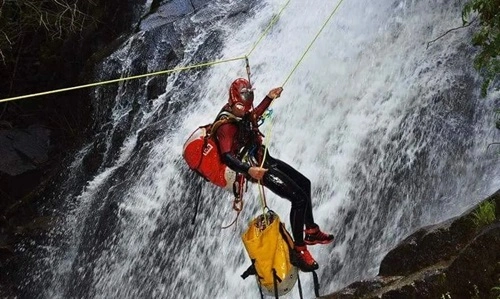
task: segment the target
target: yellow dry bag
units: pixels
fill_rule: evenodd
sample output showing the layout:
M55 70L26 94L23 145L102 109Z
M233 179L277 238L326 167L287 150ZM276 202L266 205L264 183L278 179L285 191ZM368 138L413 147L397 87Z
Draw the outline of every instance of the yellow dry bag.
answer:
M286 229L284 223L280 222L279 215L269 210L268 212L257 217L250 222L247 230L242 236L243 243L252 262L252 266L241 276L244 278L254 273L258 283L262 292L270 296L276 296L276 298L289 292L294 286L298 278L298 269L290 263L290 252L293 247L293 241Z

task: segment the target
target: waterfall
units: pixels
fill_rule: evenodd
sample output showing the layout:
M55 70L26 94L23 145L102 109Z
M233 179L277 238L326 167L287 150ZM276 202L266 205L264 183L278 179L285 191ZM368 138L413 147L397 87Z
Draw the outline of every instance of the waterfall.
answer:
M314 219L323 229L336 235L335 244L309 247L320 266L318 273L324 295L355 281L374 276L384 255L401 240L418 228L458 215L497 189L500 182L500 172L493 164L499 158L486 150L487 144L495 141L491 99L479 99L478 79L471 65L470 33L468 29L455 31L428 45L430 41L452 28L460 26L463 1L345 0L313 44L313 39L337 4L333 1L292 0L276 23L257 45L249 58L257 101L288 78L281 97L272 104L273 114L261 129L267 137L271 154L291 164L312 180ZM232 195L204 181L189 171L181 156L183 143L196 127L211 122L227 99L229 85L235 78L247 76L243 60L96 88L92 92L96 136L76 154L60 186L60 226L52 232L49 243L40 248L38 266L23 288L31 297L50 298L259 298L259 292L254 278L242 280L240 276L250 263L240 238L248 222L262 211L257 186L249 188L238 224L228 229L220 228L233 220ZM138 31L100 65L96 81L172 68L172 58L177 58L181 66L247 55L285 1L239 1L219 0L211 2L186 19L168 24L156 16L146 17ZM268 206L279 214L288 227L290 202L266 191ZM306 299L313 296L311 274L300 274ZM181 43L185 51L166 56L171 46L177 49ZM284 298L298 298L296 289ZM191 224L197 206L195 225ZM309 45L310 49L297 65Z

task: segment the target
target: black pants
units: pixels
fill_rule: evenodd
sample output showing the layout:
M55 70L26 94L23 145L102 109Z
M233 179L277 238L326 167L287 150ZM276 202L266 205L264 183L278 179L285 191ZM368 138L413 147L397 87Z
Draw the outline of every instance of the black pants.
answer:
M294 240L297 245L303 245L303 235L304 225L309 226L315 225L312 212L311 195L311 184L310 180L288 164L278 159L272 158L268 152L263 167L268 169L262 180L263 185L276 194L281 197L288 199L291 203L290 221Z

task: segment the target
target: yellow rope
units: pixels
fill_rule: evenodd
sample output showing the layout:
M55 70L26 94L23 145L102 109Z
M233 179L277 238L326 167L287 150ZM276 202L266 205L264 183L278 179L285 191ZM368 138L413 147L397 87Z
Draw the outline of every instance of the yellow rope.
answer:
M313 39L308 46L285 80L281 87L283 87L288 81L300 64L305 56L317 39L318 37L329 22L335 13L338 9L343 0L340 0L332 12L329 16ZM268 145L267 145L269 141L272 128L272 121L270 121L269 127L266 134L265 147L263 158L260 167L263 167L267 154ZM261 200L263 207L263 214L265 214L265 203L263 187L260 180L258 181ZM269 106L270 107L274 101L274 99Z
M40 96L75 90L80 89L114 83L147 77L160 75L203 67L234 61L245 59L253 52L262 40L268 33L270 29L277 21L286 7L287 7L291 0L288 0L284 5L276 16L274 16L270 23L259 38L254 44L247 55L223 60L203 63L185 67L181 67L172 69L149 73L133 76L98 82L71 87L36 93L8 98L0 99L0 103L5 102L23 99ZM343 0L340 0L336 7L325 22L322 27L294 67L285 80L282 86L284 86L300 64L305 56L312 46L318 37L339 7Z
M261 41L265 35L267 35L268 32L273 25L274 25L281 15L284 9L287 7L291 0L288 0L275 17L271 20L269 24L257 41L258 42L255 42L253 46L246 56L250 56L250 54L254 51L257 46Z
M104 81L87 84L66 88L13 97L0 99L0 103L40 96L52 94L102 85L142 78L160 75L214 65L234 61L245 59L248 66L248 56L250 56L262 40L268 33L271 28L277 21L286 7L287 7L291 0L288 0L277 14L272 19L269 24L259 38L253 45L247 55L239 57L211 62L207 62L190 66L182 67L166 70L127 77ZM282 85L282 88L286 84L314 43L335 13L343 0L340 0L330 15L314 38L308 46L287 77ZM267 143L270 138L272 127L272 121L268 129L268 130L263 158L260 167L263 167L267 154ZM265 211L266 205L263 187L259 179L259 190L261 194L261 201L263 208L263 213L266 217Z
M259 196L261 200L262 210L262 214L264 217L264 221L266 224L266 226L269 225L269 220L268 222L267 214L265 210L267 206L267 204L265 198L265 193L264 188L260 181L260 179L258 183L259 191Z
M298 67L307 53L311 48L313 44L314 44L318 37L329 22L335 13L338 9L343 0L340 0L332 12L322 26L311 42L306 49L303 54L295 65L292 70L287 77L284 82L281 86L282 87L286 84L292 75ZM261 164L261 168L264 163L267 151L267 145L266 147L262 163ZM271 124L268 130L269 134L270 134L272 126L272 121ZM269 138L266 138L266 146L269 139ZM270 107L274 101L274 99L269 106Z
M287 82L302 61L305 56L315 42L318 37L329 22L335 13L338 9L343 0L340 0L330 15L316 35L307 48L290 73L281 86L283 87Z
M102 85L136 79L147 77L154 76L186 70L203 67L224 63L239 60L246 58L244 56L223 60L203 63L190 66L183 67L166 70L144 74L122 78L115 79L111 80L98 82L66 88L37 93L14 97L2 99L0 99L0 103L10 101L22 99L39 96L57 93L74 90L97 86Z
M264 188L261 182L261 180L258 181L260 199L262 207L262 213L264 216L264 218L266 225L269 225L267 217L267 215L265 212L265 210L267 206L267 201L266 203ZM263 166L268 153L268 150L267 143L271 136L272 125L270 125L267 130L266 133L265 148L262 160L260 167L262 168Z
M209 66L239 60L246 59L255 49L270 29L276 22L281 15L284 9L287 7L291 0L288 0L275 17L271 21L263 33L258 40L254 44L248 54L244 56L212 62L208 62L185 67L176 68L172 69L149 73L133 76L98 82L76 86L31 94L26 95L0 99L0 103L5 102L23 99L40 96L75 90L103 85L147 77L160 75L192 69L197 68Z

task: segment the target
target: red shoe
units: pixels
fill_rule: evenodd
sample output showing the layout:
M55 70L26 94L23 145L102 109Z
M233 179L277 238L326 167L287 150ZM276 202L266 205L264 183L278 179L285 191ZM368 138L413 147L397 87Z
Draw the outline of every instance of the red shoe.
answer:
M314 227L306 229L305 232L304 242L308 245L322 244L326 244L330 243L334 240L334 236L330 234L326 234L322 232L319 228L319 226L315 225Z
M291 261L292 264L297 267L304 272L310 272L315 270L319 268L319 266L315 260L313 258L305 245L301 246L299 246L295 245L294 249L292 254Z

